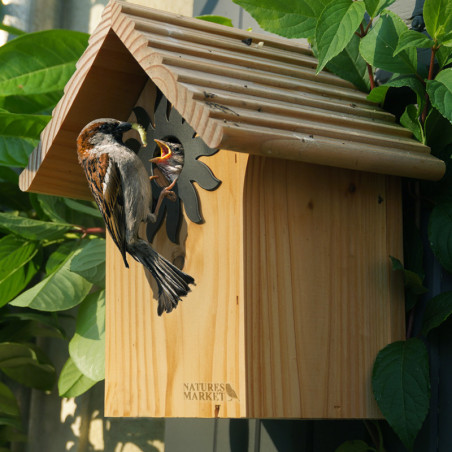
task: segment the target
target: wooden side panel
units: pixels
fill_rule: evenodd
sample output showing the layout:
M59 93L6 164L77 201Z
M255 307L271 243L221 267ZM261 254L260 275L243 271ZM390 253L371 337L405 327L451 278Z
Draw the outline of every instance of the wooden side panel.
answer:
M404 338L404 304L402 286L393 284L388 255L402 256L402 244L400 191L396 182L386 183L386 176L250 156L245 186L244 214L245 292L245 331L248 409L247 417L327 418L375 418L381 416L372 395L370 381L372 365L378 351L389 342Z
M181 246L172 245L166 238L164 224L153 243L163 255L175 261L186 253L184 270L194 277L197 284L176 310L168 315L157 316L157 303L142 267L129 258L130 269L124 269L118 252L109 239L107 249L106 388L105 416L232 417L245 417L245 377L243 323L243 272L241 239L243 222L241 205L247 156L228 152L221 152L205 160L215 175L223 182L216 191L210 192L198 189L205 224L184 223L181 232Z

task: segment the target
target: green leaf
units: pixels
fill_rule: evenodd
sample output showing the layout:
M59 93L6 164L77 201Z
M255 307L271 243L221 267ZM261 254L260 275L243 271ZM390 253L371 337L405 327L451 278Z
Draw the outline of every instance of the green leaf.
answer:
M215 15L203 15L199 16L196 16L197 19L201 19L202 20L219 24L230 27L234 27L233 26L231 19L223 16Z
M237 4L246 10L259 24L265 30L283 36L290 38L309 38L314 36L317 20L320 16L324 7L329 4L332 0L318 0L314 1L308 0L232 0Z
M316 32L316 39L319 55L319 62L316 73L320 72L326 64L330 60L341 52L351 40L355 32L364 18L365 6L363 1L343 0L336 0L325 7L317 23Z
M423 130L419 117L419 112L416 106L411 104L407 106L405 110L400 119L401 124L412 132L414 136L418 141L422 142L424 141Z
M360 38L354 34L352 38L345 48L336 56L326 64L326 68L340 77L354 84L359 89L365 92L369 92L370 85L366 63L359 53Z
M54 337L63 339L66 338L65 332L58 322L56 316L28 310L24 312L13 312L6 314L0 318L3 326L0 332L0 341L31 341L38 337Z
M59 395L62 397L76 397L82 394L92 387L92 386L98 382L91 380L82 373L73 362L71 358L69 358L62 369L58 382Z
M424 421L429 409L430 389L428 356L426 348L423 342L415 337L405 341L401 341L390 344L378 353L373 369L372 380L372 385L375 398L382 413L390 425L408 449L412 450L414 441Z
M40 94L57 91L61 92L75 69L75 65L87 46L88 42L88 34L69 30L47 30L38 32L26 34L4 44L0 49L0 93L4 96L18 95L22 96Z
M91 239L84 247L74 258L71 263L70 270L80 275L94 284L101 286L105 285L105 239Z
M443 35L451 31L452 27L452 3L448 0L425 0L423 11L423 15L426 29L429 34L434 40L438 40Z
M4 213L0 212L0 229L17 235L29 240L53 240L61 238L69 231L74 228L72 225L59 223L54 223L31 219L19 216L9 213Z
M388 7L396 1L394 0L364 0L366 6L366 10L370 17L373 19L379 15L382 10Z
M432 211L429 219L428 232L428 236L432 250L441 264L447 271L452 272L452 203L438 203Z
M434 80L427 80L427 91L432 104L445 118L452 122L452 68L446 68L439 72Z
M412 47L417 48L432 48L434 44L434 41L424 34L414 30L407 30L401 34L399 40L397 47L393 54L395 56L399 53L404 50Z
M361 440L351 440L343 443L334 451L337 452L375 452L376 450L375 448L371 447L365 442Z
M86 244L82 243L79 249L69 254L62 264L55 271L40 282L10 302L11 305L16 306L28 307L43 311L59 311L68 309L79 304L84 299L91 289L92 284L79 275L70 271L71 260L79 253Z
M58 246L58 248L54 251L52 253L47 260L45 269L46 275L50 275L56 271L63 263L68 257L71 254L78 250L80 246L80 241L70 240L72 241L65 242Z
M417 67L417 56L415 48L409 48L400 52L396 57L393 56L398 44L400 36L408 29L405 23L395 14L390 11L385 10L375 25L367 35L361 40L360 47L360 52L364 59L372 66L395 73L402 74L412 74L416 73Z
M96 218L102 219L102 214L94 204L95 203L86 201L87 202L76 201L72 199L68 198L63 198L64 202L69 208L81 213L92 216Z
M452 47L452 31L449 32L439 37L438 38L438 44L442 45L440 46Z
M84 302L80 305L76 325L76 331L69 344L69 352L73 361L81 372L90 379L94 381L99 381L105 378L105 300L104 291L89 295Z
M50 119L50 116L13 113L0 111L0 165L19 167L25 167L28 163L28 157L39 142L39 138L40 134Z
M10 389L4 383L0 382L0 417L9 416L20 417L20 413L17 401L14 395Z
M5 342L0 344L0 370L9 377L28 387L44 390L50 390L55 382L55 369L45 355L35 346L31 344Z
M449 292L445 292L438 295L428 301L424 312L422 333L425 337L433 329L439 326L446 320L447 320L452 313L452 293L450 290Z
M13 235L8 235L0 239L0 306L4 305L24 289L34 274L33 272L29 272L26 265L36 254L38 250L36 242L25 241Z

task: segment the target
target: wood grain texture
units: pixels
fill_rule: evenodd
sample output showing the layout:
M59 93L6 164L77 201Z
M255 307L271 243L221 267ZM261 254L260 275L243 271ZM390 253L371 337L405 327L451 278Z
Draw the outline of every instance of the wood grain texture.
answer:
M388 182L383 176L250 156L246 177L244 199L245 329L248 417L323 418L372 418L381 416L372 395L370 381L372 365L378 351L387 344L404 337L404 314L403 289L390 270L389 255L402 256L400 190L395 181Z
M404 306L402 280L390 270L389 255L402 256L400 187L397 178L220 151L206 160L216 176L224 181L215 192L199 191L205 224L183 223L181 245L170 245L161 229L154 242L155 247L172 261L185 260L184 270L195 276L197 286L170 315L156 316L155 284L148 280L142 267L132 261L130 270L124 268L119 254L110 239L107 247L106 416L118 416L320 418L339 419L381 417L371 393L370 377L373 361L381 347L404 336Z
M111 0L104 12L101 23L91 37L89 46L77 65L77 70L67 85L63 97L53 112L53 119L44 130L40 144L30 157L29 164L20 177L20 187L24 190L82 198L90 198L75 156L75 138L84 125L97 117L113 117L121 119L127 116L147 79L154 82L180 113L210 147L268 156L277 155L282 149L284 158L313 163L387 174L434 180L441 178L445 170L444 163L429 154L429 148L411 139L408 131L395 123L393 116L367 100L366 95L331 73L315 74L316 60L309 49L291 41L268 35L252 33L148 8L117 0ZM345 150L350 146L352 154L340 153L336 159L335 144ZM384 156L375 164L375 154ZM311 145L322 152L310 152ZM58 173L65 167L65 178ZM286 145L293 151L284 152Z
M203 214L207 221L203 224L183 223L181 246L173 245L165 237L165 225L161 228L154 241L155 248L173 262L185 256L184 270L195 278L196 286L171 314L158 317L154 283L150 285L141 266L132 261L130 269L126 270L118 259L119 253L110 239L107 248L106 387L105 412L107 416L137 416L214 417L216 412L221 417L242 417L246 415L243 333L243 268L241 243L242 221L241 199L247 156L221 152L207 159L209 166L223 182L219 190L212 192L199 190Z

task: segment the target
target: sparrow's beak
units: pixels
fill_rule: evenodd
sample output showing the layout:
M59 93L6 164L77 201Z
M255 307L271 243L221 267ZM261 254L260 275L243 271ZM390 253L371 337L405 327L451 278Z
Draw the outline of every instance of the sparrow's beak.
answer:
M121 122L116 126L116 130L121 133L123 133L131 129L132 128L132 124L128 122Z
M161 154L162 155L153 158L149 160L151 163L157 163L161 161L162 159L166 159L170 157L172 152L170 148L166 143L166 142L156 139L153 140L158 144Z

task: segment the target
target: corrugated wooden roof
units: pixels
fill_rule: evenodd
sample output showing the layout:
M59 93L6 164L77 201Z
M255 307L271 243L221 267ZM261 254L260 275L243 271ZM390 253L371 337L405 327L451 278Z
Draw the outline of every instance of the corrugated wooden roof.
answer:
M83 198L90 197L76 158L75 140L80 130L92 119L109 116L125 120L149 77L210 147L373 172L426 179L439 179L444 173L444 163L429 154L429 148L412 139L409 131L394 123L393 116L366 100L366 95L334 75L326 72L315 75L316 61L309 48L289 40L240 30L147 8L117 0L111 0L104 12L102 21L91 37L89 46L77 65L77 70L66 87L64 96L54 111L53 118L42 134L41 144L31 156L29 165L20 178L21 189Z

